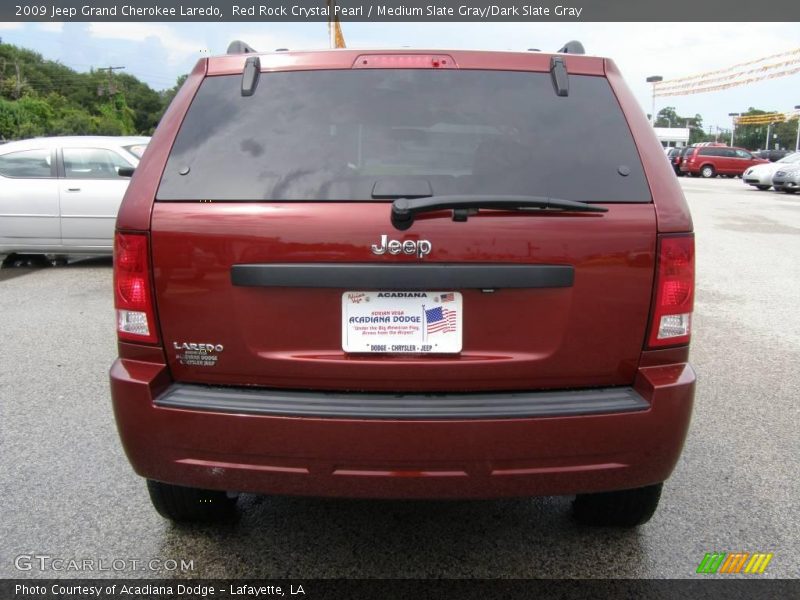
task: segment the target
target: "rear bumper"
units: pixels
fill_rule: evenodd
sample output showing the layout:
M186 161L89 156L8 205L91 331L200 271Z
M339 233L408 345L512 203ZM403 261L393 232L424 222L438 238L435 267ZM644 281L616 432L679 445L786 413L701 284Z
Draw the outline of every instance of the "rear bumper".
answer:
M252 393L238 388L230 393L248 401L224 413L219 402L225 402L225 390L212 389L215 405L204 406L190 386L172 385L164 365L120 358L111 368L111 385L114 410L123 446L136 472L143 477L186 486L259 493L323 496L403 498L486 498L506 496L558 495L632 488L665 481L677 462L690 421L695 379L693 369L685 363L639 369L634 388L616 388L616 404L601 413L574 409L572 413L535 413L529 408L545 397L555 406L574 392L548 392L517 395L529 412L548 416L425 416L422 412L412 418L384 417L354 412L362 416L335 416L272 414L252 409ZM599 401L615 402L613 387ZM287 393L280 393L280 406L285 406ZM174 404L175 391L182 400L184 405ZM406 398L424 403L424 395ZM508 394L498 394L498 399L508 401Z

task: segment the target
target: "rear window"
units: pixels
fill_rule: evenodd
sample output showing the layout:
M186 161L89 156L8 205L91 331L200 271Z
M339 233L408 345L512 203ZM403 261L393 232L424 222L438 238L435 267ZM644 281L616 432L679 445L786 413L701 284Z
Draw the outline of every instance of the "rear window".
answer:
M593 202L651 202L651 196L628 125L607 81L601 77L570 75L568 97L557 97L549 73L489 71L372 69L262 73L254 96L241 96L241 75L208 77L203 82L185 118L170 155L157 195L159 200L371 200L374 187L381 179L393 179L393 189L419 190L419 180L426 180L434 194L503 194L540 195Z

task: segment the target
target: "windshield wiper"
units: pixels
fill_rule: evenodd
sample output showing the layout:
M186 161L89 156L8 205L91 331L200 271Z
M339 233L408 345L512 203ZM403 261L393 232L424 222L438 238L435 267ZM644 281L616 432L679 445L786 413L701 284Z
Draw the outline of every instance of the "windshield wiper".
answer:
M397 230L405 230L411 227L417 214L440 210L453 209L453 221L466 221L470 213L474 214L479 209L502 210L556 210L574 212L608 212L606 208L582 202L563 199L534 196L508 195L487 196L475 195L444 195L416 198L398 198L392 203L391 222Z

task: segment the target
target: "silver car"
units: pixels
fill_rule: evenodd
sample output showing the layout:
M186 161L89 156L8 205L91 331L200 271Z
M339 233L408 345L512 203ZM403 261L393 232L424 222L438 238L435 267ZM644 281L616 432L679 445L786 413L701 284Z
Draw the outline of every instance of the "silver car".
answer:
M800 188L800 163L795 164L778 170L773 177L772 183L776 191L783 191L792 194L797 192Z
M773 177L777 171L793 165L800 165L800 152L794 152L787 155L776 162L756 165L746 170L743 175L743 183L754 186L760 190L768 190L773 184Z
M82 136L41 138L6 143L0 146L0 255L16 253L64 255L75 254L111 254L113 247L113 234L117 213L130 179L130 169L136 168L150 137L116 137Z

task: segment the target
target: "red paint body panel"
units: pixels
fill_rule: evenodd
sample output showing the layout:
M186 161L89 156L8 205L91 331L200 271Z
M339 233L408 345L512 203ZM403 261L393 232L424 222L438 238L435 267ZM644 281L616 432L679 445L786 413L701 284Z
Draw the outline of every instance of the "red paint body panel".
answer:
M527 53L483 51L406 49L394 50L375 50L341 49L332 51L284 52L259 55L262 72L331 69L351 69L359 56L400 55L446 55L453 58L460 69L488 69L545 72L550 71L550 55L533 52ZM569 73L600 76L604 75L604 67L602 58L579 55L564 55L565 64ZM208 58L208 76L235 74L242 72L247 58L254 55L229 55Z
M415 498L477 498L569 494L632 488L661 482L669 476L679 456L688 427L694 388L694 372L685 364L640 369L635 388L651 405L649 410L634 413L554 418L522 419L414 421L271 417L156 408L152 399L165 389L166 371L164 365L119 360L111 370L115 414L125 450L136 472L144 477L203 488L294 495Z
M643 352L653 294L657 233L691 232L693 226L683 194L646 118L611 60L562 54L569 73L607 78L627 119L650 186L653 202L608 204L608 213L512 214L489 210L457 224L444 212L420 215L410 231L400 232L389 227L390 202L153 203L163 169L184 116L205 76L242 73L246 55L202 59L167 111L129 187L118 218L118 231L146 231L150 236L153 290L160 345L122 342L110 375L113 406L123 446L136 472L151 479L192 487L262 493L328 496L419 498L478 498L582 493L634 488L665 481L679 457L691 415L695 381L686 346ZM434 249L424 263L572 265L576 274L571 288L462 290L465 315L463 352L450 356L347 355L341 351L341 293L346 290L239 287L231 285L230 266L245 263L416 263L412 255L374 257L368 250L383 232L398 240L431 240ZM415 392L562 389L631 385L650 404L647 410L626 413L532 418L410 420L268 416L156 407L153 401L175 381L247 387ZM403 50L393 51L338 50L260 55L262 71L351 68L358 55L449 55L460 68L549 72L551 55L535 53ZM175 360L174 343L221 344L217 367L188 367ZM300 309L304 319L291 318Z
M607 214L480 214L463 223L453 223L447 213L433 213L419 219L412 231L391 233L398 240L429 239L434 247L424 264L441 262L574 265L575 284L567 288L500 290L494 293L463 289L465 328L463 352L452 357L351 356L341 350L341 297L345 289L297 289L234 287L230 281L231 265L253 263L419 263L414 256L375 256L368 250L378 239L376 232L388 232L390 204L386 203L173 203L157 202L154 210L151 236L156 297L170 370L177 381L330 390L464 391L622 385L632 383L648 319L654 267L655 228L653 204L610 204ZM222 344L225 349L213 367L181 366L172 344L187 342ZM330 226L348 220L348 227Z

